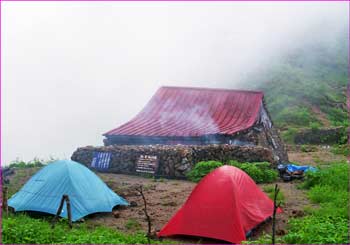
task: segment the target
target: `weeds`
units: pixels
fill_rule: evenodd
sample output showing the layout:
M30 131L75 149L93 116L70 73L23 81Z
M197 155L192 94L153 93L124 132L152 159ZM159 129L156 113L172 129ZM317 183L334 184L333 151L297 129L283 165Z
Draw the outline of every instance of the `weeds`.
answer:
M129 230L140 230L141 228L141 226L139 222L135 219L132 218L130 219L126 222L125 227L126 228Z
M306 172L305 182L300 186L303 188L308 190L307 194L311 201L320 205L320 208L313 210L306 207L308 215L300 219L291 219L289 222L290 231L284 238L286 243L319 243L323 244L336 243L350 243L347 236L348 232L348 223L349 215L348 210L349 192L348 188L349 174L349 165L345 162L340 162L338 163L330 163L329 167L324 167L319 171L313 173L311 172Z
M273 200L274 198L275 191L275 187L273 186L264 186L263 189L264 193L265 191L269 197L269 198ZM281 203L282 207L284 204L285 198L283 192L280 190L278 193L276 201L278 202L276 203Z
M54 243L59 244L147 244L148 242L146 235L140 231L133 234L125 234L107 227L99 226L94 227L94 229L91 229L85 224L74 223L72 230L68 228L67 221L63 219L57 223L54 229L51 229L49 221L44 219L35 219L23 214L17 215L10 215L6 217L3 217L2 224L3 224L2 237L4 244L18 244L22 243L31 244L35 243L46 244L50 244ZM160 243L160 241L155 240L151 240L151 243ZM171 243L168 241L162 241L165 243Z

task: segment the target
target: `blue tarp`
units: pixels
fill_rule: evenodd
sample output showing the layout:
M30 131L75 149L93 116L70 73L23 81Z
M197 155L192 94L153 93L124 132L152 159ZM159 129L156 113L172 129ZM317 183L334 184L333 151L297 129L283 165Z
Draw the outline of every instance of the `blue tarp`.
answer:
M127 201L113 192L99 177L82 164L68 160L60 160L46 166L33 176L12 198L8 200L8 205L12 207L17 211L38 211L52 214L56 214L58 208L62 197L65 193L68 195L71 203L72 221L75 221L89 214L99 212L111 212L113 207L117 205L128 205ZM60 216L67 218L67 213L66 206L65 204Z
M287 169L289 172L300 171L300 170L304 172L310 171L314 172L318 170L317 169L313 167L309 166L300 166L292 164L288 164L287 167Z

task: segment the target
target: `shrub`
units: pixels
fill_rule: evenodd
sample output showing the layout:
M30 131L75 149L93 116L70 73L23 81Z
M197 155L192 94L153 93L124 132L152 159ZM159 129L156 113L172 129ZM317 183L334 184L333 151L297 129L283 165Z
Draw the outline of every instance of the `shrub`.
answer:
M270 162L265 162L241 163L235 160L231 160L226 164L232 166L239 168L245 172L257 183L270 183L276 180L278 175L276 170L271 169ZM206 175L216 168L224 165L220 162L214 161L209 161L205 162L201 162L197 163L193 169L186 176L192 181L197 182Z
M44 162L41 160L35 158L31 161L28 162L20 161L17 160L10 163L9 167L12 168L25 168L40 167L44 166Z
M293 144L295 139L295 137L298 131L296 128L288 128L287 130L282 132L281 135L282 138L285 142Z
M202 178L213 170L219 167L223 166L224 165L220 162L216 161L203 161L198 163L197 163L192 170L188 172L186 176L192 181L197 182L199 182Z
M230 160L232 161L229 161L228 165L234 166L241 169L245 172L257 183L270 183L276 180L278 175L277 171L272 169L271 168L271 164L268 162L262 162L244 163L240 163L234 160Z
M301 106L297 106L293 107L287 107L283 109L276 115L275 120L275 121L280 122L284 122L288 125L292 125L299 126L309 125L312 122L318 122L317 118L313 115L309 108Z

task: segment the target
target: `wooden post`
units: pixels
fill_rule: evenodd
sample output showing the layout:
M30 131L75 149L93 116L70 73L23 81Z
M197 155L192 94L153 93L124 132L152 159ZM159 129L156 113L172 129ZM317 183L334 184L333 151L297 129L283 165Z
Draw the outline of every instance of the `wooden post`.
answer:
M151 228L151 221L150 217L147 212L147 203L145 197L143 193L143 189L141 184L139 187L139 191L143 199L144 203L144 211L148 224L148 234L147 232L148 243L150 244Z
M2 204L4 206L2 206L5 211L6 215L8 215L8 188L7 186L3 186Z
M272 244L275 244L275 232L276 216L276 212L278 208L279 208L281 203L277 204L276 205L277 200L277 196L280 190L278 187L278 184L275 185L274 194L274 206L272 220Z
M66 204L68 215L68 219L70 228L72 228L72 222L71 209L70 200L68 195L64 195L66 200Z
M51 228L54 228L55 223L57 220L61 212L62 212L63 206L65 199L65 195L63 195L61 199L60 204L55 216L52 221Z

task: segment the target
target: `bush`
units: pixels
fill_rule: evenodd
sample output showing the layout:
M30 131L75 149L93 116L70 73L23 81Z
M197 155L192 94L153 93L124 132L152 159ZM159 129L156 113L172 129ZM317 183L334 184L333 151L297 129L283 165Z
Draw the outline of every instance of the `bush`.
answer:
M224 165L220 162L216 161L203 161L198 163L197 163L192 170L187 173L186 177L192 181L197 182L198 182L205 176L212 171L217 168L222 166Z
M296 133L297 135L298 131L296 128L288 128L288 130L282 132L281 135L282 139L286 142L292 144L294 144Z
M228 165L234 166L241 169L245 172L257 183L269 183L273 182L277 179L278 175L277 171L272 169L271 168L271 164L268 162L262 162L244 163L240 163L236 161L232 160L230 161L229 161Z
M31 161L28 162L20 161L17 160L10 163L9 167L12 168L25 168L40 167L44 166L44 162L41 160L35 158Z
M308 125L313 122L318 122L317 118L312 113L309 108L301 106L296 106L294 107L287 107L283 109L277 114L275 118L274 118L276 122L283 122L289 125L301 126Z
M226 164L232 166L239 168L245 172L257 183L271 183L277 179L278 174L276 170L271 169L271 163L267 162L240 163L239 161L231 160ZM194 168L186 175L191 181L198 182L206 175L216 168L223 166L222 162L212 161L206 161L208 162L203 161L196 164Z

